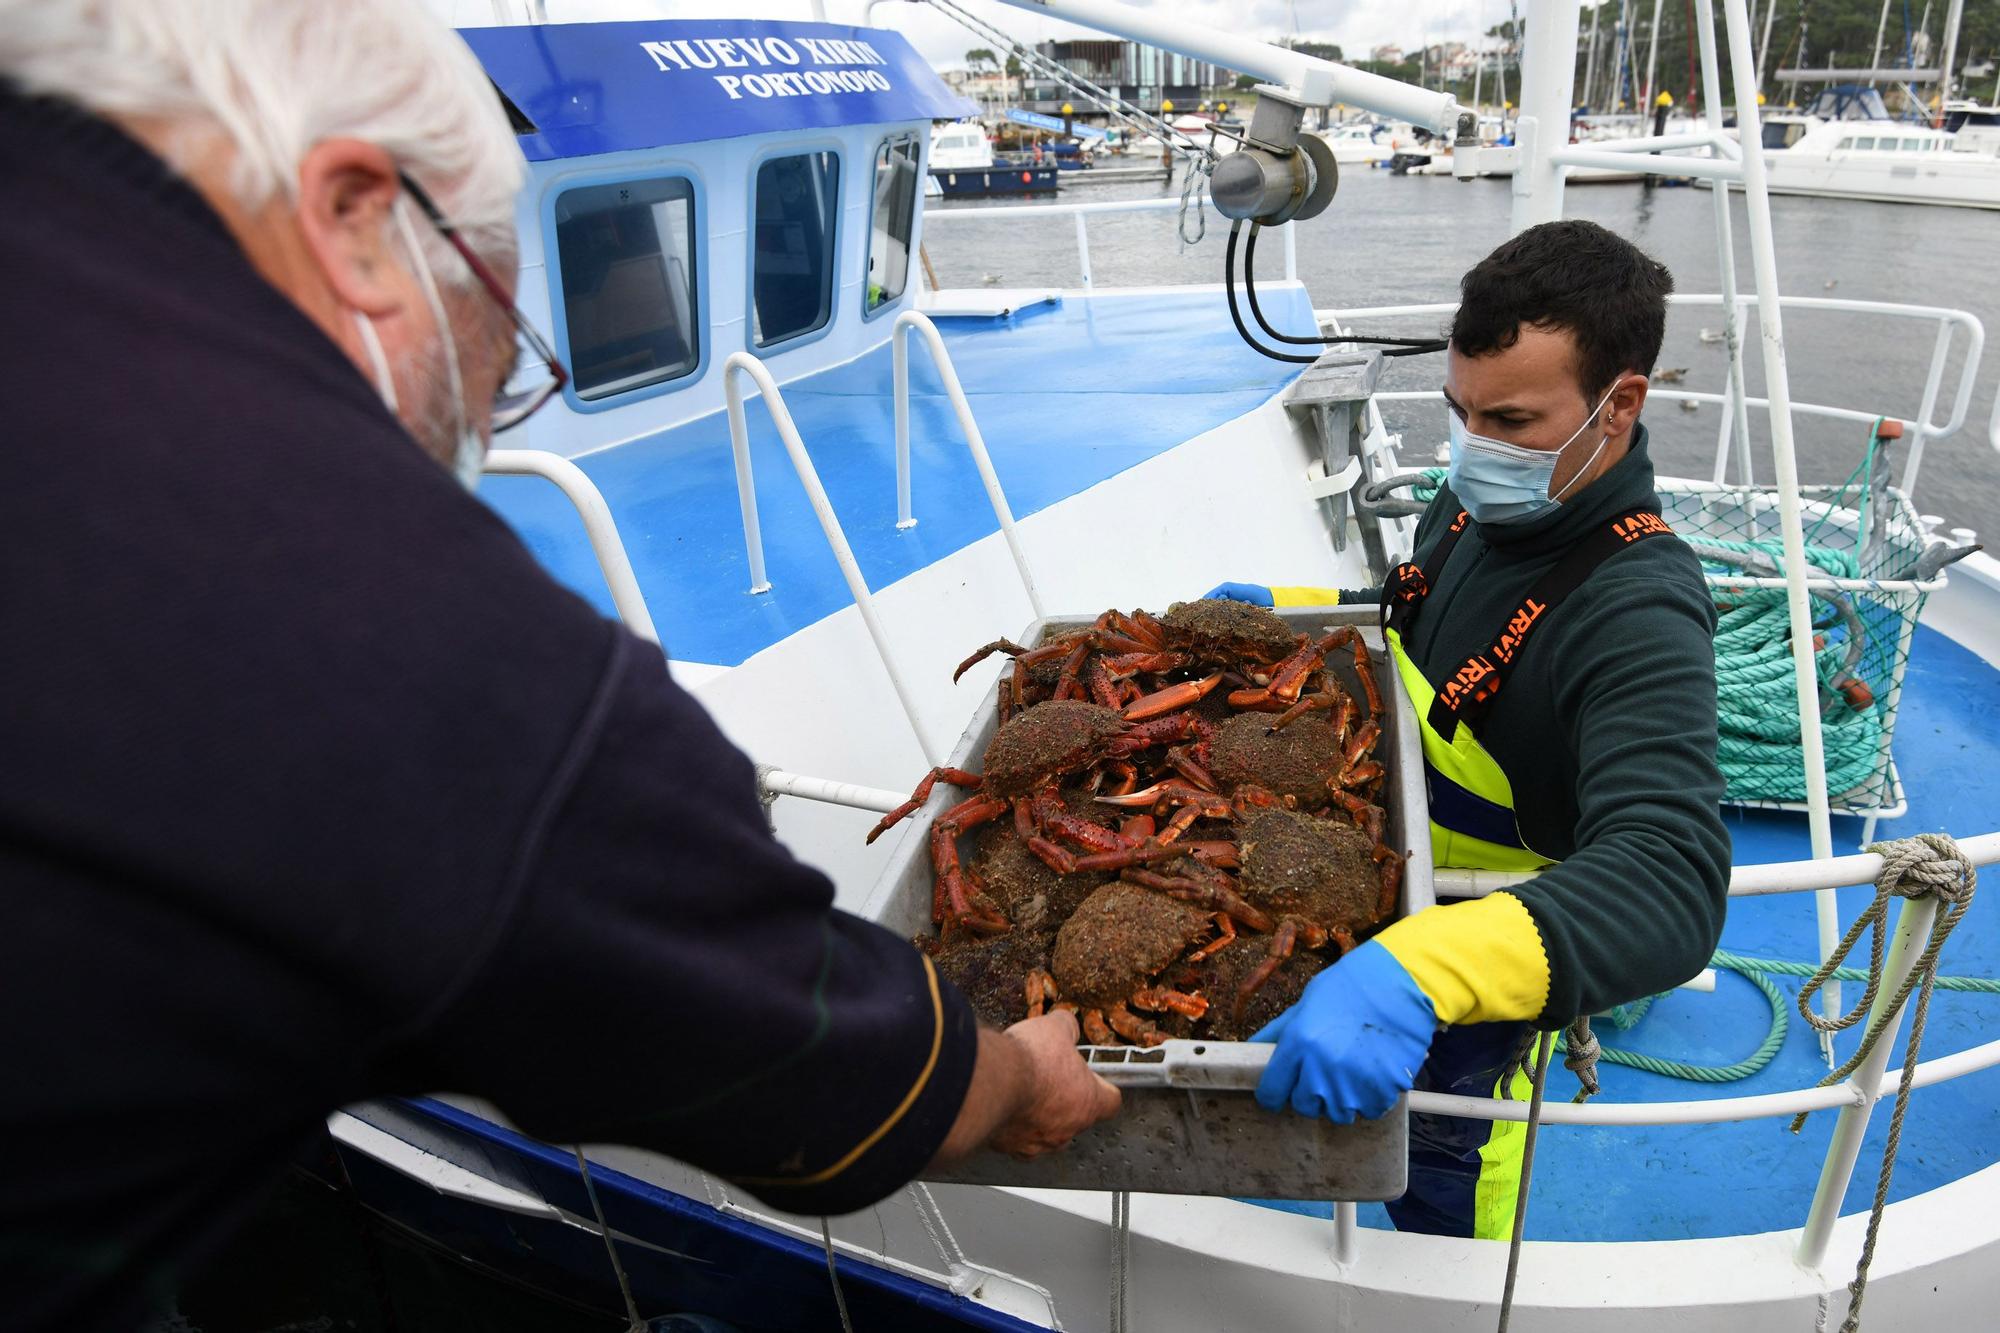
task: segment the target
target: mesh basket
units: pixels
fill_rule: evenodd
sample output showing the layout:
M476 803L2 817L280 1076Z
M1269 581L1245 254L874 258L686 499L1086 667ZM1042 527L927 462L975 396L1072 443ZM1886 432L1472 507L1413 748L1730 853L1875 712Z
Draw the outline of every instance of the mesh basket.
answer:
M1905 494L1893 488L1868 489L1853 485L1801 487L1828 792L1835 813L1893 818L1905 805L1890 753L1895 720L1913 633L1927 596L1945 585L1941 574L1921 582L1914 576L1926 543L1923 528ZM1802 809L1806 793L1775 489L1667 481L1659 487L1663 516L1702 558L1719 617L1716 644L1721 763L1731 804Z

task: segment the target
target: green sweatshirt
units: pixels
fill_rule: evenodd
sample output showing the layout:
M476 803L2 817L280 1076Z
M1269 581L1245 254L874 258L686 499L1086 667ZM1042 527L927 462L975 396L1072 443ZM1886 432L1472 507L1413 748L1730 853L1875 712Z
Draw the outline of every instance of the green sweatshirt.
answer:
M1536 1021L1545 1028L1677 985L1704 967L1718 940L1725 910L1731 844L1718 810L1724 784L1718 768L1713 603L1695 556L1679 538L1657 538L1620 549L1536 627L1478 735L1513 786L1519 829L1528 847L1561 863L1509 891L1525 905L1541 938L1549 973L1547 1001ZM1469 525L1404 639L1413 661L1433 682L1489 644L1527 591L1582 536L1627 509L1658 505L1643 424L1624 459L1550 515L1509 526ZM1461 505L1446 486L1419 522L1415 556L1421 564Z

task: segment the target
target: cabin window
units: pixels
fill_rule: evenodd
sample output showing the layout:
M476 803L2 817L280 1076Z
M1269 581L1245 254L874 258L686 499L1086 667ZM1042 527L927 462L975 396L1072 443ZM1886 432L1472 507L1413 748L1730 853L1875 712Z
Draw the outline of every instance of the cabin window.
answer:
M918 144L912 136L883 141L875 157L871 226L863 312L871 312L898 299L906 288L917 197L920 183Z
M1912 138L1901 139L1901 147L1903 151L1920 151L1924 145L1924 141L1920 139Z
M554 206L568 360L579 398L598 399L692 374L700 360L695 255L694 189L689 179L671 177L582 187L562 192Z
M1766 122L1762 128L1762 146L1767 150L1781 150L1791 147L1803 134L1806 127L1802 124L1790 122Z
M839 157L829 150L768 159L758 169L755 188L752 270L752 333L755 346L766 347L822 329L830 320L834 284L836 223L839 204Z
M1858 137L1852 141L1855 150L1873 150L1876 146L1876 139L1872 137Z

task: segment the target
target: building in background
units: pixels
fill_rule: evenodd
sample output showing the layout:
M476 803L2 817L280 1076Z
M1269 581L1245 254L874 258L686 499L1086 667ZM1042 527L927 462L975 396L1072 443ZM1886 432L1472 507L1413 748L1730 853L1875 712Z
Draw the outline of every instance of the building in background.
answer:
M1124 99L1151 110L1158 110L1164 100L1173 102L1177 111L1191 111L1213 96L1228 97L1235 73L1222 67L1130 41L1101 39L1040 42L1036 52ZM1060 83L1030 73L1025 81L1024 105L1033 110L1056 114L1065 100L1075 101L1074 94Z

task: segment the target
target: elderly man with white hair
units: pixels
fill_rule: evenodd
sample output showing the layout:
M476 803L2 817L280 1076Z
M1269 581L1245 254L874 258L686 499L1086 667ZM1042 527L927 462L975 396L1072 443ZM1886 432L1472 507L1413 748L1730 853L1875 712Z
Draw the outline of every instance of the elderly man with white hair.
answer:
M0 1327L128 1328L243 1219L330 1109L364 1097L445 1089L487 1096L527 1130L557 1141L618 1140L673 1153L797 1212L848 1211L879 1199L934 1161L987 1143L1023 1155L1051 1149L1117 1108L1117 1093L1085 1069L1062 1013L996 1034L899 938L833 909L831 885L776 844L763 824L750 765L668 676L662 655L553 583L497 517L467 494L489 438L552 394L559 367L522 392L503 394L524 325L512 307L512 205L523 167L493 92L463 44L405 0L0 0L0 318L6 330L0 601L0 970L7 1091L0 1099Z

